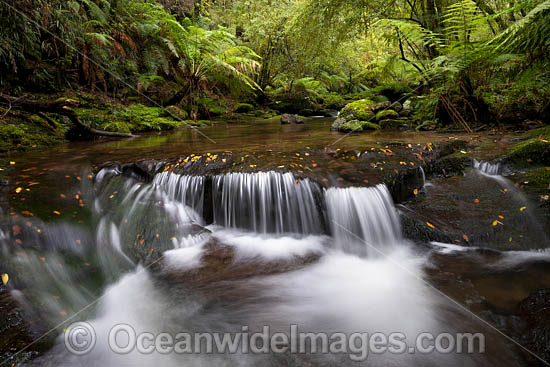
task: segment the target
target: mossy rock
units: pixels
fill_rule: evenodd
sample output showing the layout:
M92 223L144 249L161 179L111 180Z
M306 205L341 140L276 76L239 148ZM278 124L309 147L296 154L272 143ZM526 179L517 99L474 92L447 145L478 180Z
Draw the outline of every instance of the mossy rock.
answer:
M375 123L367 121L361 121L361 125L364 131L367 130L380 130L381 128L381 126Z
M250 112L254 110L254 106L252 104L246 103L239 103L235 105L234 110L237 113L246 113Z
M399 115L396 111L389 109L388 110L384 110L377 113L376 116L376 120L379 121L385 120L388 119L395 119L399 117Z
M373 119L375 116L371 109L376 103L369 99L363 99L347 104L341 111L340 115L345 119L350 121L353 120L367 121Z
M399 129L404 122L403 120L389 119L384 119L380 121L379 120L380 127L383 129Z
M339 130L339 131L346 132L353 132L358 133L363 131L363 126L360 120L351 120L351 121L347 121L340 125Z
M532 138L527 140L520 142L513 146L507 159L509 161L515 164L550 164L550 140L539 138Z
M529 182L529 186L533 186L538 187L544 189L550 189L550 167L542 167L529 172L528 172L523 176L525 180Z
M388 102L389 102L389 100L386 96L382 95L377 95L373 97L373 101L377 103Z

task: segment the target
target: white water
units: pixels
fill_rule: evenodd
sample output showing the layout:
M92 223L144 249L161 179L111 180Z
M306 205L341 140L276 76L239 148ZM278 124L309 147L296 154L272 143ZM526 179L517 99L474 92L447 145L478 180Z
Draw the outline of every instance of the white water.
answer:
M322 193L316 185L306 180L296 181L292 174L269 173L234 174L214 177L213 196L216 225L208 227L215 233L191 234L192 225L204 224L200 214L204 207L204 179L162 174L150 185L101 181L102 191L96 200L95 211L100 218L96 235L101 269L114 281L103 293L92 313L81 317L90 322L97 334L97 345L91 353L80 357L69 354L64 347L62 334L54 348L35 363L41 366L171 366L346 365L354 364L344 355L208 355L140 354L135 351L126 355L116 355L107 346L107 335L113 326L123 323L131 325L138 332L222 332L240 329L243 324L255 329L267 324L275 331L287 331L294 322L305 332L402 332L413 340L421 332L452 332L463 323L461 314L423 281L422 259L409 252L403 242L398 216L386 187L329 189ZM147 241L153 241L155 247L170 243L161 265L165 273L186 271L201 268L205 244L211 236L236 251L231 266L241 264L261 268L266 263L296 261L312 254L320 256L318 261L294 271L279 274L204 285L205 290L194 290L155 278L155 274L139 266L130 272L124 271L132 261L124 251L129 245L138 246L135 233L148 234ZM372 355L363 365L422 365L427 366L454 365L479 365L476 356L429 354ZM49 256L47 263L54 279L44 279L74 292L75 300L57 302L55 312L70 303L71 308L62 308L72 315L94 299L66 267L53 267L59 257ZM29 264L37 276L46 269L36 255ZM321 222L325 205L331 236L324 235ZM44 290L42 297L50 297L56 292Z
M325 194L329 223L336 247L346 252L364 256L383 256L387 248L397 245L402 242L401 231L398 215L393 205L390 193L383 184L372 188L347 188L343 189L333 188L326 190Z
M233 173L214 178L213 193L215 223L225 227L249 229L258 233L300 233L304 234L317 233L322 231L319 215L316 203L316 197L320 191L318 187L307 179L303 180L298 180L290 173L281 174L276 172L260 172L251 174Z

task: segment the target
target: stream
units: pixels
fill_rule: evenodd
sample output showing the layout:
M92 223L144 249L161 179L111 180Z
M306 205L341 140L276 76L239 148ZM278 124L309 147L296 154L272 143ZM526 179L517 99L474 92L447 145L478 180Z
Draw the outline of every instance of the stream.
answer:
M539 357L549 349L539 349L540 326L530 307L537 292L550 288L549 214L532 203L534 198L512 182L513 173L493 162L515 138L507 135L398 132L381 132L347 136L329 131L330 119L312 119L301 125L283 126L278 122L218 125L200 130L212 140L208 140L195 129L148 135L133 140L70 144L16 157L0 207L0 265L11 278L0 294L0 307L12 316L0 328L0 365L39 366L322 366L351 365L388 366L520 366L543 365ZM263 332L291 335L283 345L293 344L292 328L325 335L382 334L402 333L405 347L400 351L375 351L357 347L364 339L355 335L352 343L320 353L322 338L305 345L302 351L244 348L216 352L207 349L163 352L160 344L145 342L154 349L115 351L112 344L130 345L128 330L113 335L113 328L123 323L138 335L169 335L165 341L181 333L251 334ZM424 332L432 335L483 334L484 351L456 353L457 346L446 344L449 350L419 351L415 339ZM94 347L80 355L67 348L66 332L74 322L83 322L94 332ZM444 155L435 157L435 146L458 146L455 141L466 141L448 156L458 170L436 168Z

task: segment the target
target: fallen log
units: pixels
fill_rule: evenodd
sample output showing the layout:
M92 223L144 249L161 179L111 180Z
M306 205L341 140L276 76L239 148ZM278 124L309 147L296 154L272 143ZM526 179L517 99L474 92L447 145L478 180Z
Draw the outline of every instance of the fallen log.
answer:
M78 105L79 101L68 99L60 99L56 101L40 101L32 100L22 97L17 98L6 95L0 93L0 101L8 105L10 109L17 109L43 117L45 113L53 113L65 116L78 128L83 130L93 135L112 137L129 138L137 136L132 134L106 131L92 128L81 122L77 114L70 108ZM46 119L47 123L51 124L51 120Z

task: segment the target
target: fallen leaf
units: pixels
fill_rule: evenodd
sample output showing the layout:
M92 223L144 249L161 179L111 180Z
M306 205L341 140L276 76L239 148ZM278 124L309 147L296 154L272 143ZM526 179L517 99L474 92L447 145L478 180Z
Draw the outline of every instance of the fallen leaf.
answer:
M1 275L1 278L4 285L6 285L8 283L9 277L7 273L5 273Z
M14 161L10 161L10 165L15 165L15 162Z
M15 193L19 194L22 190L21 186L20 188L19 186L17 189L16 187Z
M470 241L469 242L469 237L465 234L463 234L462 237L465 241L469 243Z
M522 212L526 210L527 208L528 207L524 206L520 208L521 213Z
M433 229L435 229L435 226L429 222L426 222L427 226Z
M418 195L418 190L416 187L413 191L414 195Z
M476 198L477 199L474 199L475 204L476 203L479 203L480 201L480 200Z
M61 215L61 213L59 211L55 210L52 212L57 215Z

